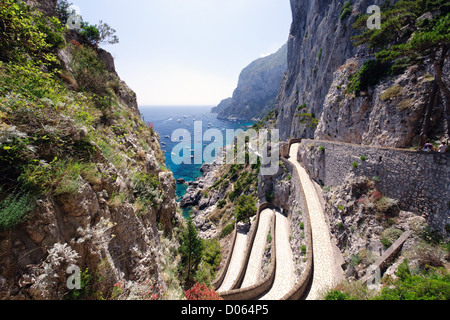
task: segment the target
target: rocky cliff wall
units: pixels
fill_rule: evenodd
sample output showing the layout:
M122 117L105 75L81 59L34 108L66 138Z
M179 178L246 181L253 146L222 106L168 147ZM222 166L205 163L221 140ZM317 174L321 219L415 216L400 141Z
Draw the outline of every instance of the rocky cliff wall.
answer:
M286 70L287 60L287 47L285 44L279 51L269 56L257 60L253 62L241 72L238 85L231 98L223 100L218 106L211 111L218 114L218 119L225 119L254 120L261 120L270 110L274 109L275 101L280 85L281 81Z
M299 123L299 119L295 117L299 106L305 105L314 118L320 119L323 110L323 106L333 80L334 72L349 59L358 53L358 49L354 47L350 37L356 34L352 26L358 13L365 13L370 5L379 5L385 1L361 0L353 1L352 12L350 16L341 19L341 10L346 0L316 0L312 1L306 0L291 0L293 19L288 44L288 64L287 71L277 98L276 106L279 111L277 127L280 131L280 138L287 141L289 138L314 137L314 128Z

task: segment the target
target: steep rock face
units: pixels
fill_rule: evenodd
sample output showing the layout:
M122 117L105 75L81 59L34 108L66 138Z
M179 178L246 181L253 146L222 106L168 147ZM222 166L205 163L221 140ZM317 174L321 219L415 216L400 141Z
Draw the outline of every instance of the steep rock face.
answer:
M382 3L384 1L371 1L367 0L353 1L353 14L341 20L341 10L345 2L344 0L335 0L331 1L319 0L312 1L302 0L290 0L293 14L293 20L288 43L288 63L287 72L283 80L281 89L278 95L276 105L279 112L277 127L280 131L280 138L286 140L292 137L312 137L315 131L300 122L295 116L300 105L305 105L314 118L319 119L323 109L323 105L333 79L333 74L348 58L352 57L358 52L350 39L354 34L352 26L357 13L365 13L370 5Z
M283 76L286 70L287 58L287 46L285 45L277 52L267 57L261 58L255 61L243 70L240 76L238 86L233 95L233 97L223 100L220 105L212 110L213 113L218 113L218 119L225 119L254 120L261 120L268 112L274 108L275 100Z
M362 66L363 59L353 58L347 61L345 65L340 68L335 72L333 82L323 104L323 111L315 135L316 139L353 143L358 144L404 148L419 144L423 117L430 99L434 78L425 67L412 66L401 75L387 78L357 98L354 94L345 93L348 83L349 75L356 69ZM442 108L436 105L431 127L437 131L444 126L444 120L442 116Z

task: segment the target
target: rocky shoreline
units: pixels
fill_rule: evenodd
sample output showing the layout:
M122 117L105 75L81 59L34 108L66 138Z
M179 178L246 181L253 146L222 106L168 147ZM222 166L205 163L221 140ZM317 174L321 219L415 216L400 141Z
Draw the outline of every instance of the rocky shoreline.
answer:
M203 174L203 175L192 182L188 182L189 186L185 194L180 201L179 204L182 209L192 208L191 215L199 232L199 236L205 239L211 239L216 237L219 231L217 226L206 217L217 207L217 203L225 196L215 190L211 191L207 190L214 185L217 179L217 173L221 165L217 163L212 164L204 164L200 170Z

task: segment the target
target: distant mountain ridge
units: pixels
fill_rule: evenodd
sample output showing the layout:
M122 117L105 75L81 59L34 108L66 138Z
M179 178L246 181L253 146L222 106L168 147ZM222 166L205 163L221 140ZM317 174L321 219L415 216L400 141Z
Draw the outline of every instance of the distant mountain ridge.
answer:
M241 72L238 85L231 98L224 99L218 106L212 109L212 113L218 114L218 118L226 120L260 120L271 110L275 108L275 101L284 75L287 69L287 45L285 45L274 54L255 60Z

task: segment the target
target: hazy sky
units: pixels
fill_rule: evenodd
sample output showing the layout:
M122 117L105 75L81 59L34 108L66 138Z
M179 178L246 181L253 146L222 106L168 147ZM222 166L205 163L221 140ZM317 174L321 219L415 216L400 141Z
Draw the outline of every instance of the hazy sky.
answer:
M240 71L254 60L262 56L275 52L287 41L292 17L288 0L103 0L68 0L80 8L83 19L95 25L102 19L116 30L121 43L111 46L102 46L113 54L119 76L137 93L139 105L202 105L215 106L223 99L231 96L236 87Z

